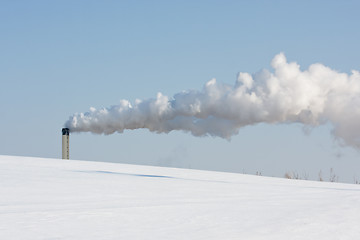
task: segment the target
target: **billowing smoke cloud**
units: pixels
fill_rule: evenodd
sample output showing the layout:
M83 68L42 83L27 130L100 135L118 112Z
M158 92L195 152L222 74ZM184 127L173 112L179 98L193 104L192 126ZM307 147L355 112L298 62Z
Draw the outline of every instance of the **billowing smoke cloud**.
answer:
M133 129L146 128L153 132L160 133L167 133L174 130L189 132L195 136L217 136L228 139L233 135L237 134L241 127L261 123L300 123L312 127L329 122L334 126L333 134L341 143L360 148L360 71L352 71L351 75L335 71L321 64L313 64L306 71L301 71L298 64L294 62L288 63L284 54L280 52L271 62L274 72L265 70L252 75L248 73L239 73L238 78L233 86L217 82L213 79L206 83L201 91L194 90L181 92L170 98L159 93L155 99L137 100L132 104L126 100L122 100L119 105L100 109L90 108L90 112L73 114L65 124L73 132L90 132L100 134L122 133L126 129Z

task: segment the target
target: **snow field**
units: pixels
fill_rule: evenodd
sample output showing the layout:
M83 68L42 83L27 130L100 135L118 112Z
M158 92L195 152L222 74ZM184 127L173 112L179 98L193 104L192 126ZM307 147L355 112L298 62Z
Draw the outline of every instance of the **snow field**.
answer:
M0 156L0 239L278 239L360 239L360 185L283 179L229 173L109 163L23 157Z

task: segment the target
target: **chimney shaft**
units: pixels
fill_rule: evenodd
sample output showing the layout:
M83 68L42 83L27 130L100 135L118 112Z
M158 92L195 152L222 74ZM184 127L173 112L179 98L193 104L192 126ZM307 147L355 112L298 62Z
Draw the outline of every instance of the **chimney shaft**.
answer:
M62 159L69 159L69 131L70 133L69 128L62 128Z

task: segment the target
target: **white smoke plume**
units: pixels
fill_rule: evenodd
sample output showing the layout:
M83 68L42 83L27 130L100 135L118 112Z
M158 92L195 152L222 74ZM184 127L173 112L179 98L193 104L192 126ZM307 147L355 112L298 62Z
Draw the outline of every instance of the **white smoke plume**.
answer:
M312 127L329 122L333 125L333 134L341 143L360 149L360 72L353 70L351 75L338 72L318 63L311 65L307 70L301 71L298 63L292 62L288 63L284 54L280 53L274 57L271 63L274 72L263 70L257 74L240 73L234 86L217 82L213 79L206 83L201 91L194 90L181 92L170 98L159 93L155 99L137 100L132 104L126 100L121 100L120 104L100 109L90 108L90 112L73 114L65 124L72 132L90 132L100 134L122 133L126 129L133 129L146 128L153 132L160 133L167 133L174 130L189 132L195 136L217 136L228 139L233 135L237 134L241 127L261 123L300 123Z

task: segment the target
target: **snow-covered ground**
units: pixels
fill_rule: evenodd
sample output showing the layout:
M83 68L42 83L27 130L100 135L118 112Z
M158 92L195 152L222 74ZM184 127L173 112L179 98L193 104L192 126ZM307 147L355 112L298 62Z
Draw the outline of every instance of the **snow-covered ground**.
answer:
M23 157L0 156L0 239L277 239L327 239L360 239L360 185L292 180L228 173L119 164L111 163Z

